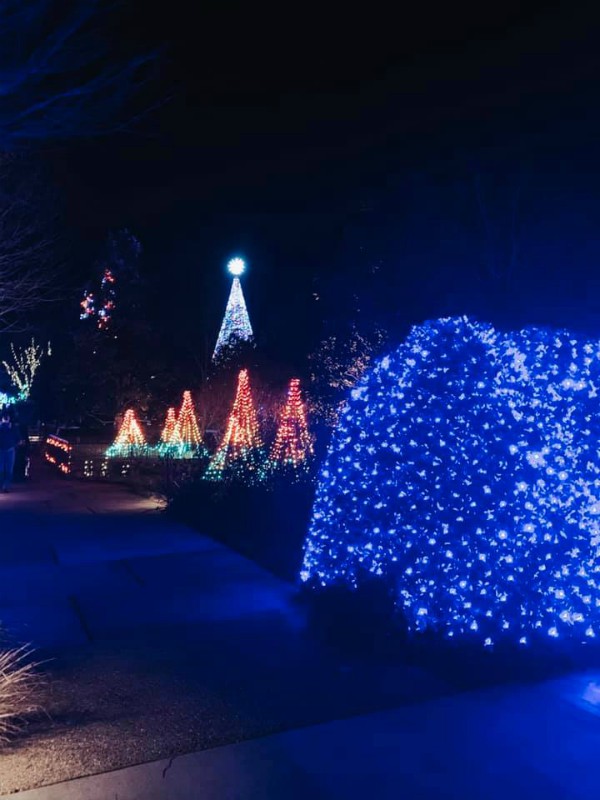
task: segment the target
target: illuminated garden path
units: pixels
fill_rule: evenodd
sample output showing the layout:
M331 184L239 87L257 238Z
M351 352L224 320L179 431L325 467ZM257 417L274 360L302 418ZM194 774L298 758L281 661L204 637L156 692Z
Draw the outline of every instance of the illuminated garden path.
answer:
M0 794L40 786L330 720L417 701L448 692L448 687L414 667L373 664L364 659L341 658L320 646L306 630L294 586L280 580L253 563L212 540L170 520L150 501L141 499L118 487L64 480L42 470L32 483L0 498L0 620L16 641L31 641L45 660L49 678L42 715L30 721L27 734L0 752Z

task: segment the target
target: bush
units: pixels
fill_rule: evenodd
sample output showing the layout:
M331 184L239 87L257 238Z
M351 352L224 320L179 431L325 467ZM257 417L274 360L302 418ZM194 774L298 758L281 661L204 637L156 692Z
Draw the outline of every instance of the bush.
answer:
M438 320L415 328L404 344L378 364L352 392L320 475L301 577L318 590L341 584L355 588L374 578L393 582L396 606L410 631L430 630L449 638L471 637L490 645L504 639L525 644L532 636L571 637L588 642L600 632L599 571L600 515L600 419L596 389L600 386L600 343L580 342L570 333L531 329L508 335L463 318Z
M292 483L282 479L267 483L249 486L242 483L205 481L198 477L181 486L171 499L169 510L174 516L192 525L203 533L220 540L285 579L296 579L300 568L302 549L314 496L314 487L310 482Z

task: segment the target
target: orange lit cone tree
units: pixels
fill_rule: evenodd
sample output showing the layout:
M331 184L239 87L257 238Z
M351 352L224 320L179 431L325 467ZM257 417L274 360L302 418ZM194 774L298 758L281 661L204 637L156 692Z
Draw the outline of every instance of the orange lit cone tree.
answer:
M132 409L128 409L125 413L120 429L113 443L106 452L106 455L114 457L125 456L140 454L146 450L146 441L140 426Z
M199 455L206 454L198 424L193 401L190 391L186 390L183 395L183 399L173 436L172 444L179 447L185 455Z
M178 444L181 440L178 434L177 427L177 419L174 407L168 408L165 423L161 435L161 444L167 445Z
M312 438L308 430L306 408L301 396L299 379L295 378L290 381L286 403L282 411L276 437L269 456L268 467L270 472L283 471L297 479L307 474L314 451Z
M168 408L164 426L162 430L159 444L155 447L160 456L168 456L177 457L181 455L183 448L182 441L177 428L177 416L174 407Z
M248 483L252 483L262 480L264 476L264 452L259 430L257 415L250 389L248 372L245 368L239 374L236 395L221 444L213 456L205 474L205 479L212 481L229 480L237 480Z

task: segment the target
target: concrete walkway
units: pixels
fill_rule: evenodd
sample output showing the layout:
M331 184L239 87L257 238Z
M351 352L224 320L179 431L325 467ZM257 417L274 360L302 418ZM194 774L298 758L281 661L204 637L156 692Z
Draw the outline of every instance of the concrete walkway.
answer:
M352 798L383 800L438 798L501 800L539 797L545 800L596 800L600 795L600 774L596 766L600 739L600 719L594 706L581 701L591 683L588 675L529 688L496 689L460 695L415 706L325 724L113 772L21 794L19 800L203 800L345 800Z
M448 687L410 666L383 666L336 656L313 641L295 601L295 589L244 558L208 538L170 521L152 502L137 498L119 487L64 480L42 471L31 484L0 498L0 621L16 641L30 641L45 659L49 680L42 702L45 712L30 718L25 734L3 749L0 758L0 793L15 792L348 716L418 701L447 693Z
M16 639L34 642L36 647L53 649L86 644L120 636L130 637L132 629L138 634L145 628L169 627L201 620L232 619L263 612L276 612L286 609L294 589L214 541L169 520L159 513L156 502L135 496L119 486L60 481L51 476L38 486L17 487L12 495L0 495L0 620Z

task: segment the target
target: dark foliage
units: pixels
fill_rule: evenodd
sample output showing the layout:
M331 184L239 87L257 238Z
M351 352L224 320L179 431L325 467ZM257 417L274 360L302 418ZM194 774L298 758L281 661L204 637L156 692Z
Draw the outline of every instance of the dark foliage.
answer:
M285 579L295 581L300 567L303 543L313 500L314 488L310 482L291 484L284 480L276 480L267 485L249 486L242 484L211 483L196 479L177 489L170 505L169 513L195 527L201 532L218 539Z
M62 3L55 0L3 0L0 7L0 149L7 151L58 139L96 135L124 127L135 115L129 105L139 89L146 81L154 61L154 54L129 55L110 45L114 8L103 0L68 0Z

